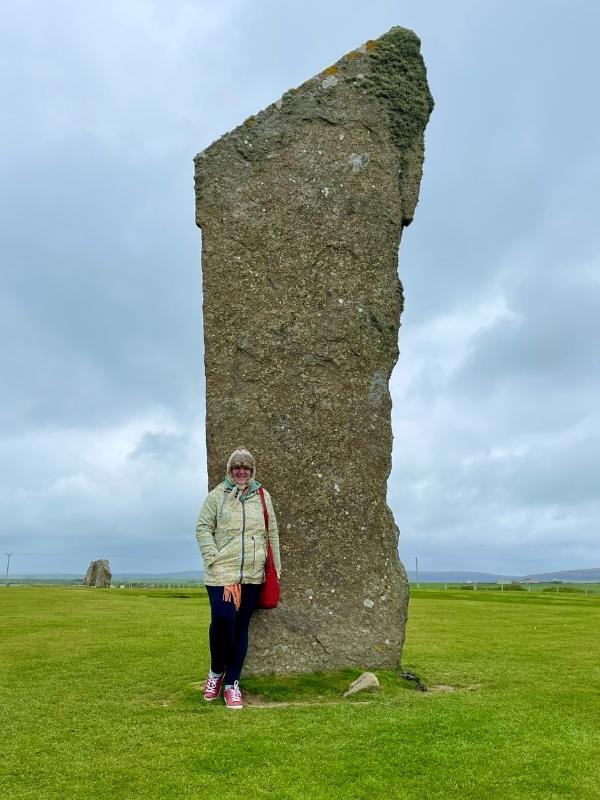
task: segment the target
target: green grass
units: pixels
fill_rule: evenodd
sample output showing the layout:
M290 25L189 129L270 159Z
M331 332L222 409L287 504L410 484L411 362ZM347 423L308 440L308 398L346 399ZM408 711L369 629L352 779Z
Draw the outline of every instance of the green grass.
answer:
M451 685L456 691L420 693L392 672L380 672L381 693L343 700L340 693L359 672L246 680L244 686L272 701L305 703L228 712L221 704L204 704L195 683L206 677L208 602L202 590L44 588L0 587L0 667L2 722L1 788L6 798L87 798L93 795L120 798L214 798L220 800L247 798L400 798L442 800L446 798L600 798L600 724L600 597L592 595L414 589L403 667L417 673L427 685Z

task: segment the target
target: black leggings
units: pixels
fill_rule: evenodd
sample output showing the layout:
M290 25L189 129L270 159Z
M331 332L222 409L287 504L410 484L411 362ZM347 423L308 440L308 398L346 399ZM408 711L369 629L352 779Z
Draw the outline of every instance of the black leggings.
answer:
M241 584L241 605L237 612L233 601L224 602L223 597L224 586L206 586L211 606L211 621L209 629L209 637L211 657L211 671L215 673L225 673L224 684L229 685L239 680L248 648L248 629L251 617L255 609L261 586L260 584Z

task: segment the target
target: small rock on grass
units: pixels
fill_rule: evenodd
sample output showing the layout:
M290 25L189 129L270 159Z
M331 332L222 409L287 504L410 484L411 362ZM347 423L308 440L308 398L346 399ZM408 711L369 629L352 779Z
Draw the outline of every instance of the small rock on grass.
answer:
M380 689L380 684L375 674L371 672L364 672L353 682L350 685L348 689L342 696L346 697L362 691L376 691Z

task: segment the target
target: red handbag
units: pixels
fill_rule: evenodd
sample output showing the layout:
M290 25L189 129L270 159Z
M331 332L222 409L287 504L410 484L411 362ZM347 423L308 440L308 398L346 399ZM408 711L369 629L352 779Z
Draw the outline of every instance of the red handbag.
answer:
M264 490L260 486L259 493L262 505L267 539L267 550L264 579L259 595L257 603L257 607L263 609L273 609L278 605L280 598L280 586L274 562L271 544L268 537L269 525L269 517L264 495Z

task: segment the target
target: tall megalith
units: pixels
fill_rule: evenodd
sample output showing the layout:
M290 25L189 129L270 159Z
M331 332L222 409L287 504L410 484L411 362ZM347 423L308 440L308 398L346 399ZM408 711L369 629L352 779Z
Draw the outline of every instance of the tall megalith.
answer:
M402 656L408 597L407 577L398 555L398 530L385 500L392 450L391 405L388 382L398 356L398 334L403 297L396 267L402 229L413 220L422 172L424 130L433 106L417 35L398 27L358 48L219 139L196 157L196 221L202 232L202 255L208 469L211 489L223 476L227 455L240 444L249 448L257 457L258 477L272 493L280 527L283 565L282 602L275 611L260 612L254 617L247 672L299 672L350 666L394 667Z

